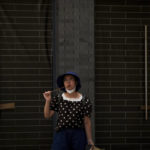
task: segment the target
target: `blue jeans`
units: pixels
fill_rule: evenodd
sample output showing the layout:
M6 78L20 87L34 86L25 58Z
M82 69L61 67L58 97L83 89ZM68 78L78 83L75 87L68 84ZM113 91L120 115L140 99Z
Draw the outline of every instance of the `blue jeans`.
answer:
M85 131L86 130L82 129L78 128L80 129L63 129L55 133L54 136L52 147L52 150L85 150L86 144L87 144L87 140L86 136Z

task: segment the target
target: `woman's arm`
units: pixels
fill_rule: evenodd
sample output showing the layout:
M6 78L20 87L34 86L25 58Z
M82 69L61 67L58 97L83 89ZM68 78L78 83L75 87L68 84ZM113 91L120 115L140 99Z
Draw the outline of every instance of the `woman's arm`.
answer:
M92 139L92 132L91 125L91 121L89 117L85 116L84 119L84 124L86 132L86 134L89 146L90 145L94 145L94 143Z
M54 111L52 110L50 110L50 101L46 101L44 108L44 117L47 119L51 118L54 114Z
M46 91L48 92L43 93L43 95L46 101L45 103L44 110L44 117L48 119L52 117L54 115L54 111L52 110L50 110L51 94L51 91Z

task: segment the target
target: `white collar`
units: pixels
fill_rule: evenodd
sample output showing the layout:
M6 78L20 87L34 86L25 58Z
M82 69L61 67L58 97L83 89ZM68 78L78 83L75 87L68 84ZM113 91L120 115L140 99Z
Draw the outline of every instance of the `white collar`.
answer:
M62 96L64 100L70 101L74 102L72 101L81 101L83 97L81 93L81 96L78 98L69 98L65 96L65 93L62 93Z

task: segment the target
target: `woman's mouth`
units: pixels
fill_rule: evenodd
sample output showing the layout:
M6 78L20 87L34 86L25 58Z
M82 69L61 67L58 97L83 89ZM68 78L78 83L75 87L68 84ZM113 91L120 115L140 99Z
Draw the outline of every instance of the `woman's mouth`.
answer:
M68 85L67 88L68 89L72 86L70 85Z

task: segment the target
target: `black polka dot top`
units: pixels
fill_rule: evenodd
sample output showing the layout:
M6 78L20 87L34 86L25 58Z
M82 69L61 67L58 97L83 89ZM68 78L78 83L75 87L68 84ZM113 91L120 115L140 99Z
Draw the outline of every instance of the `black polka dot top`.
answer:
M84 128L84 116L86 116L91 117L92 107L92 105L89 99L89 98L86 97L81 95L81 97L77 99L74 99L65 97L64 92L62 95L58 95L52 98L50 105L50 109L56 111L58 114L57 124L56 129L57 131L61 129L68 128Z

